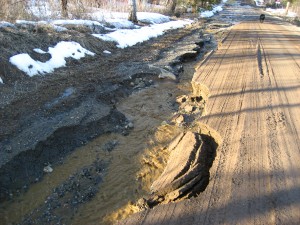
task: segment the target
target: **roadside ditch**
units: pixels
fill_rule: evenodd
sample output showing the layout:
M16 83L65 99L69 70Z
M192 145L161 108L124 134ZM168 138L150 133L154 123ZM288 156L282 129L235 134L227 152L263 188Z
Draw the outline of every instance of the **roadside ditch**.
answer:
M196 33L185 41L198 48L187 51L183 55L175 53L173 48L161 55L161 59L151 66L143 64L120 65L120 71L126 71L126 77L120 84L110 83L106 87L96 88L92 86L81 90L68 89L58 98L44 107L68 108L68 105L77 105L74 110L70 110L66 115L58 114L55 120L67 116L73 119L71 123L67 122L58 129L51 125L51 120L41 125L50 125L44 132L45 136L44 141L33 143L27 143L30 149L21 153L0 169L1 191L1 216L3 224L17 223L24 224L64 223L71 224L93 223L104 218L104 224L121 219L146 207L144 201L140 199L149 194L150 186L160 175L166 167L170 153L167 149L169 144L177 136L188 131L196 133L198 143L200 139L209 145L211 150L209 156L212 161L206 165L206 175L213 160L217 144L212 138L204 134L199 138L199 124L195 121L202 116L207 98L193 94L191 82L195 67L204 54L217 46L211 33L201 37ZM190 192L185 191L175 198L159 200L163 194L149 197L153 200L149 207L170 201L175 201L194 196L204 189L208 178L204 175L204 186ZM37 122L36 126L32 126L30 132L37 132L40 125ZM172 76L165 75L169 72L178 76L175 81ZM83 91L88 94L86 98L79 98ZM199 144L197 148L190 150L196 156ZM191 180L196 177L188 175L186 180ZM197 163L197 157L193 157L192 161ZM165 79L157 78L162 75ZM183 187L182 183L177 188ZM183 46L188 46L183 42ZM190 186L195 186L197 182Z

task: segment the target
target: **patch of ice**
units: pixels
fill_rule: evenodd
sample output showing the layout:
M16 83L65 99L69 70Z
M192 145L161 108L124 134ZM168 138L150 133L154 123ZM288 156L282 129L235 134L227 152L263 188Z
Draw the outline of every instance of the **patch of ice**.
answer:
M63 41L58 43L55 47L48 47L48 53L51 54L51 59L46 62L42 62L33 60L28 54L24 53L16 55L11 57L9 61L19 69L26 73L27 75L32 76L39 74L51 73L57 68L65 66L66 64L65 58L72 57L70 58L79 59L86 55L90 55L92 56L96 54L89 51L82 47L79 43L73 42L67 42Z

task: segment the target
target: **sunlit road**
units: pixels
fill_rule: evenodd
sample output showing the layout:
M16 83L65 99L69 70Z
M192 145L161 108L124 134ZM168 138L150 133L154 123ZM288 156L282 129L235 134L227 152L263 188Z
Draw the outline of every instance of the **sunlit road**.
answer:
M234 26L225 41L197 70L193 78L194 86L202 85L203 96L208 93L206 113L200 120L220 142L214 162L210 171L211 175L210 182L206 190L197 197L176 203L161 205L149 210L133 215L121 224L291 224L300 224L300 86L300 29L276 19L268 19L262 24L256 20L243 22Z

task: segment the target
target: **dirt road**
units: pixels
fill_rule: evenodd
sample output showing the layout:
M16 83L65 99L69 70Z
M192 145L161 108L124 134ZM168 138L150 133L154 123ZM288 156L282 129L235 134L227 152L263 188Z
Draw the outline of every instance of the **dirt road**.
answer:
M210 181L205 191L195 198L157 206L134 215L119 224L258 224L300 224L300 140L299 136L300 130L300 100L299 96L300 86L300 33L299 28L292 26L281 21L268 17L264 24L259 23L254 14L253 20L245 21L234 26L226 39L213 54L199 66L193 78L194 93L201 93L203 97L207 98L206 113L199 121L201 130L211 134L219 144L216 153L216 157L210 170Z

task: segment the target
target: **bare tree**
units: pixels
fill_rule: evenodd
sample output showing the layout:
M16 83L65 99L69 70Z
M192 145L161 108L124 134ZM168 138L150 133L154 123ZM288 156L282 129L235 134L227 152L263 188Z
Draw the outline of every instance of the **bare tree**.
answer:
M61 0L62 15L64 17L68 17L68 7L67 6L68 0Z
M136 23L138 22L137 17L137 7L136 0L129 0L130 10L129 16L128 20L133 21L131 22Z

